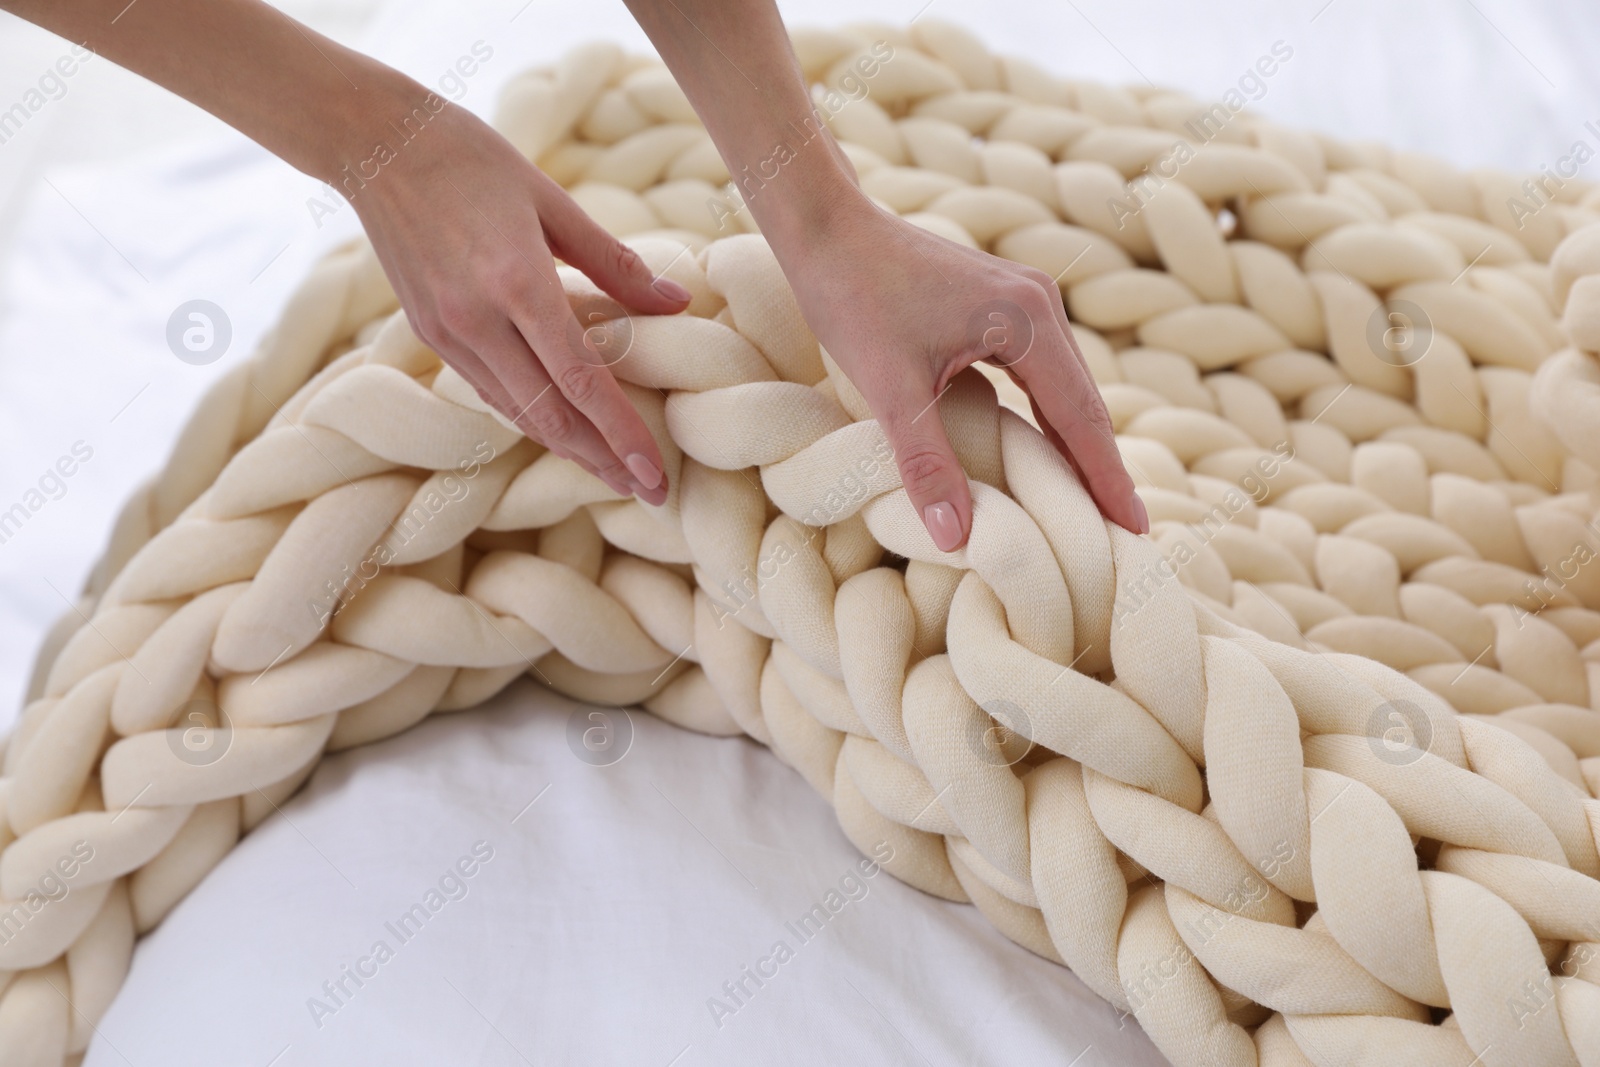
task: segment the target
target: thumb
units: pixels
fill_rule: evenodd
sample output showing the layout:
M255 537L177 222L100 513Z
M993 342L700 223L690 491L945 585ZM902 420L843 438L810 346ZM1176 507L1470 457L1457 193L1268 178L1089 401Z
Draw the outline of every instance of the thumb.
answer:
M638 253L605 230L564 193L555 201L541 206L540 217L549 243L560 258L581 271L602 290L628 308L648 314L674 314L682 310L691 298L690 291L664 275L658 278Z
M972 505L967 477L946 435L935 396L930 388L910 388L899 398L902 402L882 420L907 494L935 544L941 551L952 552L964 544L970 530Z

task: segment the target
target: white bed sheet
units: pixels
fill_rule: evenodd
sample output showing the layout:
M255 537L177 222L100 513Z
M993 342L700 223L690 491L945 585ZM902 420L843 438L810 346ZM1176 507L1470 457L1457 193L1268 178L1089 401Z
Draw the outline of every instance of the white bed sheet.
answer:
M636 747L620 765L597 770L572 758L563 737L572 704L521 684L484 709L431 721L406 736L328 760L303 793L249 837L136 953L134 971L91 1051L88 1064L479 1063L1011 1063L1158 1064L1144 1038L1067 974L1007 942L972 909L945 905L882 876L719 1030L706 1004L857 860L826 806L799 777L753 743L691 736L635 712ZM237 136L217 133L185 150L96 169L56 167L29 184L0 282L0 511L11 506L78 440L95 456L0 549L0 731L10 723L41 633L74 595L130 487L158 466L203 388L249 351L311 261L355 230L348 208L315 227L305 204L318 187ZM1215 98L1278 39L1296 50L1256 107L1287 122L1429 150L1460 163L1538 167L1597 137L1585 127L1600 99L1600 20L1576 1L1389 4L1375 0L1035 4L933 0L927 15L964 22L992 45L1077 76L1119 82L1149 78ZM461 102L487 115L499 85L522 68L595 36L646 46L619 2L541 0L441 5L389 0L355 43L430 83L480 39L496 50ZM318 1030L306 1003L479 838L497 850L470 887ZM223 305L235 334L228 356L206 368L179 363L162 340L171 309L198 296ZM784 6L788 18L827 25L868 17L904 24L923 0L822 0ZM550 790L513 825L508 820L546 784Z
M974 909L930 898L883 873L861 878L861 857L837 829L830 806L754 741L696 736L640 712L607 711L619 736L632 725L632 748L609 767L584 763L568 747L569 721L593 710L521 681L485 708L428 721L408 734L326 760L306 790L255 832L140 947L126 989L101 1024L88 1066L139 1065L549 1064L726 1065L1071 1063L1157 1067L1164 1062L1141 1032L1064 970L1003 939ZM394 924L480 841L493 852L419 930ZM323 989L382 940L394 957L360 965L371 976L336 1003ZM736 1003L724 990L783 941L794 956L760 966L771 976ZM851 874L827 924L796 932L801 918Z

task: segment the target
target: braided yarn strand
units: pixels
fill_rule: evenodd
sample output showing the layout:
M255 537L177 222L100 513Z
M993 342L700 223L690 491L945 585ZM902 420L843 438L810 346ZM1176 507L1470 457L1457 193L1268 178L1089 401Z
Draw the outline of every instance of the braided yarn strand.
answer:
M957 553L936 550L901 488L890 448L859 394L817 344L743 203L761 180L730 174L662 65L595 44L511 83L497 125L601 222L694 296L683 315L627 319L569 267L560 270L578 320L623 351L612 367L659 441L672 490L660 509L626 499L513 430L413 336L368 245L345 248L314 269L259 350L211 389L165 468L125 506L79 606L49 635L0 777L0 1065L76 1063L125 975L134 943L310 774L323 754L395 734L433 713L475 706L523 674L584 702L642 706L685 728L760 740L831 800L853 843L893 845L888 871L932 895L975 904L1006 936L1073 971L1141 1026L1179 1067L1388 1064L1600 1066L1600 576L1595 493L1600 462L1600 199L1577 181L1533 199L1519 178L1309 134L1171 92L1064 81L927 18L909 30L877 25L794 35L824 116L874 198L920 226L1056 277L1154 527L1144 539L1105 522L1008 381L980 366L959 375L938 409L973 484L972 536Z

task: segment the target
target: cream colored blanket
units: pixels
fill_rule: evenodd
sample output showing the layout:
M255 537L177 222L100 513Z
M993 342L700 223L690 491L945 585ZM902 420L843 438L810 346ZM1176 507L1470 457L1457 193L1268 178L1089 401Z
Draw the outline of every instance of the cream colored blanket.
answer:
M849 838L912 886L979 907L1008 937L1065 966L1138 1020L1175 1065L1600 1065L1600 533L1593 527L1600 435L1600 191L1487 172L1287 129L1224 102L1062 80L926 18L909 30L875 26L795 35L819 105L875 198L934 232L1043 269L1056 278L1155 526L1147 539L1106 523L1009 384L976 368L960 376L939 410L974 485L973 534L956 554L936 550L901 491L891 452L858 393L818 347L740 198L758 188L729 173L662 66L598 44L512 84L498 125L602 222L695 296L682 316L631 319L564 267L573 307L661 442L673 493L661 509L624 499L507 426L411 334L369 247L341 251L312 272L261 349L220 381L186 429L167 467L127 504L81 604L51 635L0 781L0 1064L51 1067L77 1058L125 975L133 944L312 772L320 756L480 702L523 673L581 700L643 706L686 728L761 740L833 802ZM993 328L1026 328L998 306Z

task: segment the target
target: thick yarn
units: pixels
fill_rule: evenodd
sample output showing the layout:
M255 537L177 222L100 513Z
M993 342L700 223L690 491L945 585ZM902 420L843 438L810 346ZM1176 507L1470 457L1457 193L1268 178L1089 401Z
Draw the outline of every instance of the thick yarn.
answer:
M81 601L49 637L0 778L0 1065L74 1063L125 976L133 944L332 752L483 701L522 674L586 702L637 704L690 729L759 739L830 799L856 844L893 843L892 874L932 894L976 904L1009 938L1062 964L1139 1022L1175 1065L1600 1065L1600 572L1593 489L1600 466L1600 225L1600 191L1575 181L1557 188L1297 131L1165 90L1066 82L926 18L915 25L797 33L797 54L868 193L917 224L1055 276L1154 524L1148 539L1107 524L1007 382L976 369L959 376L939 410L974 485L973 532L962 551L938 552L911 509L885 439L856 390L818 347L742 202L778 176L729 173L661 65L596 44L509 86L498 125L605 225L694 295L684 315L625 318L577 273L561 268L576 314L660 440L672 492L660 509L624 498L511 429L413 336L368 246L343 249L314 269L256 355L222 377L184 431L168 465L129 501Z

